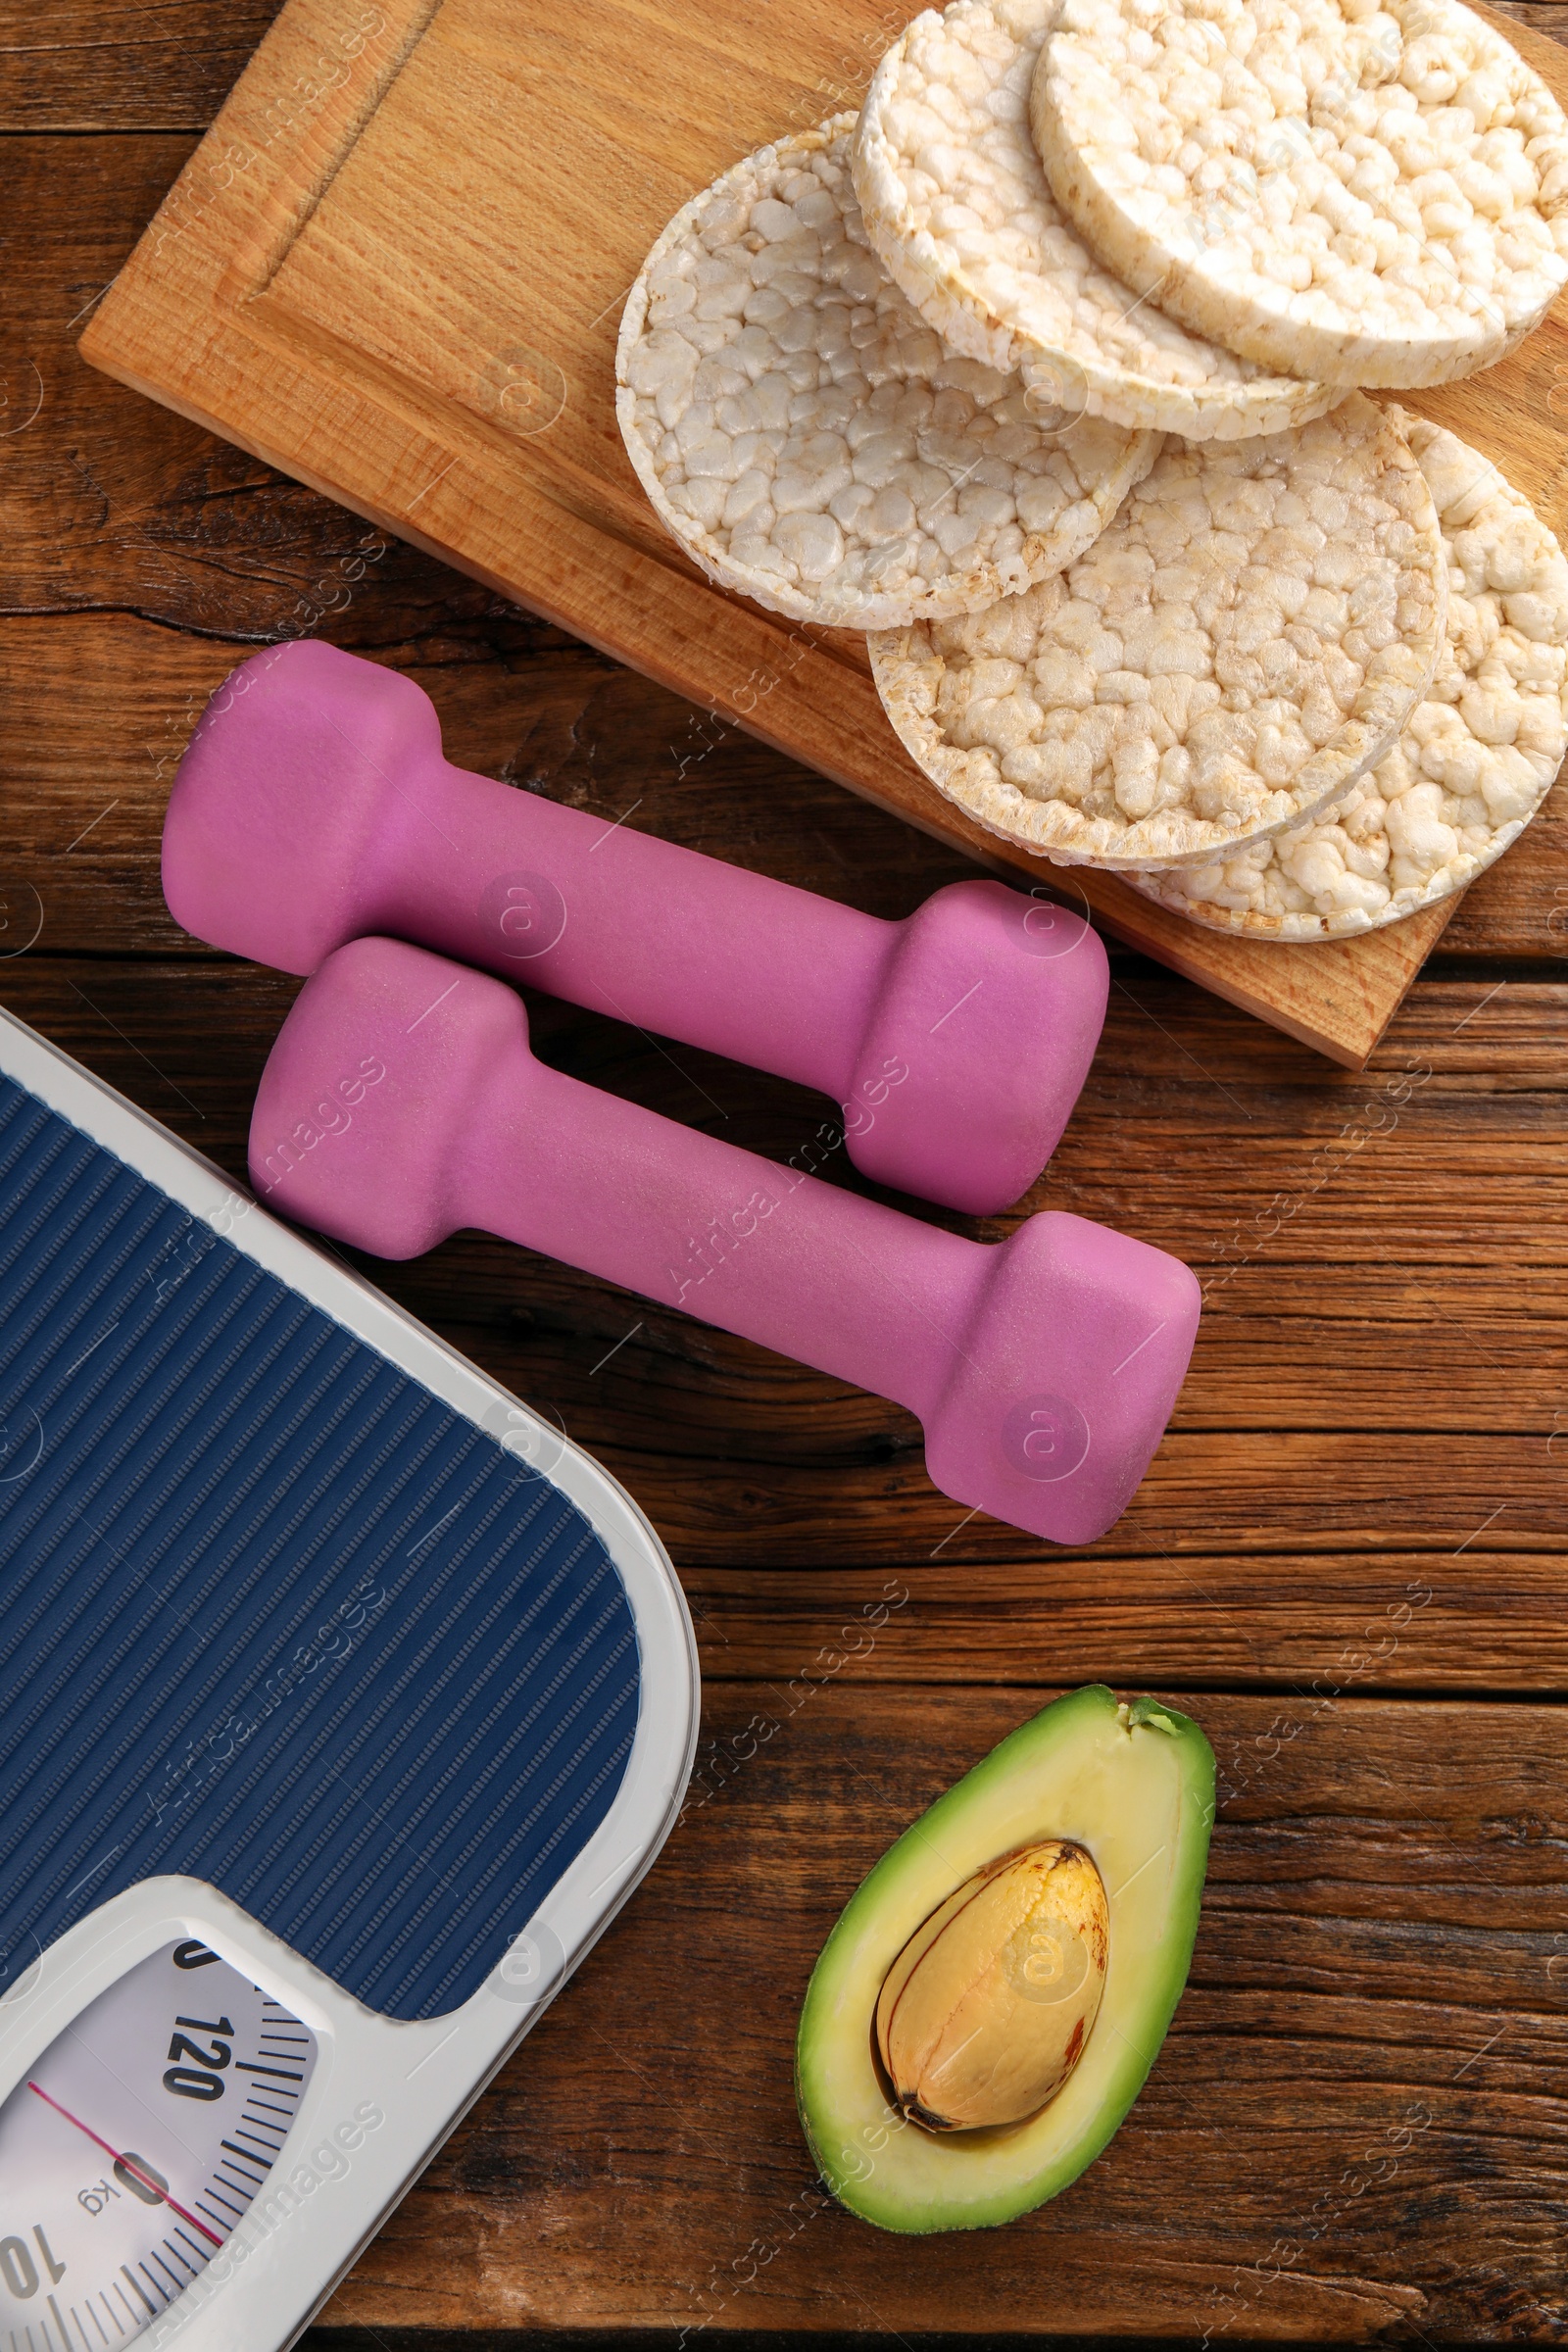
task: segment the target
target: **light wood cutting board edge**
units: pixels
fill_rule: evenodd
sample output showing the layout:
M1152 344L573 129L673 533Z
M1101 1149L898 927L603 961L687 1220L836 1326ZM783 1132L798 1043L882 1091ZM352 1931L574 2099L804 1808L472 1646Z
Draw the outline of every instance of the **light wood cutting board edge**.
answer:
M1114 935L1349 1069L1362 1068L1459 900L1357 939L1309 947L1266 944L1202 929L1095 867L1056 867L972 824L912 766L886 723L858 645L833 633L800 629L711 587L623 494L512 463L507 436L355 350L276 316L267 291L282 261L439 8L439 0L397 0L367 10L348 0L289 0L80 340L90 363L667 686L1000 873L1084 907ZM1545 424L1548 448L1519 486L1551 496L1547 519L1562 530L1563 435L1533 398L1516 420L1507 378L1529 365L1523 353L1471 383L1406 401L1476 437L1475 416L1507 412L1513 442ZM1481 8L1565 99L1568 62L1554 43ZM279 122L282 91L320 91ZM1554 319L1541 332L1568 355L1568 337ZM335 60L336 87L312 80ZM617 443L611 460L632 478Z

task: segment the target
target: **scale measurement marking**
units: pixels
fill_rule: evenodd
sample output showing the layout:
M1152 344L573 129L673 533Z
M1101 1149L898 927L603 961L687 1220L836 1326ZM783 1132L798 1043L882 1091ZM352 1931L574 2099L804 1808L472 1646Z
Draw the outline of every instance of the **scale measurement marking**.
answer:
M109 2155L115 2164L122 2165L146 2187L157 2189L157 2183L143 2171L129 2161L32 2081L27 2086ZM156 2192L183 2219L212 2238L215 2246L221 2246L222 2240L216 2236L167 2193L167 2188Z
M225 2185L241 2188L248 2198L253 2197L265 2178L266 2168L233 2147L233 2143L225 2141L220 2144L231 2151L219 2166L219 2177L224 2180Z
M106 2247L96 2285L74 2277L75 2299L64 2308L46 2278L25 2291L45 2288L28 2326L0 2322L0 2352L119 2352L172 2308L237 2230L263 2189L289 2135L314 2064L315 2036L303 2023L257 1986L265 2014L250 2030L252 2057L230 2060L234 2030L227 2019L177 2018L166 2086L182 2096L215 2100L222 2088L202 2089L195 2066L216 2080L232 2064L225 2083L241 2100L226 2136L210 2138L191 2211L172 2194L154 2158L122 2151L34 2079L24 2088L110 2158L122 2184L149 2205L162 2206L169 2223L162 2241L127 2251L123 2261ZM172 1953L176 1967L209 1966L217 1956L186 1943ZM45 2242L39 2226L40 2256L57 2282L65 2270ZM91 2113L91 2100L67 2080L59 2087ZM124 2135L121 2123L99 2118L116 2140ZM214 2034L212 2052L189 2035ZM73 2271L82 2256L73 2251Z

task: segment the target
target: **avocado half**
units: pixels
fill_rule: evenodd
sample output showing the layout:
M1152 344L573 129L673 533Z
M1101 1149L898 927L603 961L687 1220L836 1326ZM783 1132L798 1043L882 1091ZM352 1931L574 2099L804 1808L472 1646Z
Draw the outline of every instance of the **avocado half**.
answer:
M1128 2111L1155 2057L1188 1978L1214 1808L1215 1759L1197 1722L1147 1696L1122 1705L1106 1686L1091 1686L1062 1696L1013 1733L932 1805L892 1846L852 1896L821 1952L808 1986L798 2032L796 2088L803 2128L824 2182L847 2208L881 2228L909 2234L999 2226L1043 2203L1070 2184L1103 2148ZM1108 1895L1109 1952L1102 2006L1082 2055L1062 2087L1037 2117L1010 2127L936 2136L905 2119L889 2099L874 2059L874 2011L883 1980L913 1933L973 1872L1009 1851L1049 1838L1074 1839L1092 1854Z

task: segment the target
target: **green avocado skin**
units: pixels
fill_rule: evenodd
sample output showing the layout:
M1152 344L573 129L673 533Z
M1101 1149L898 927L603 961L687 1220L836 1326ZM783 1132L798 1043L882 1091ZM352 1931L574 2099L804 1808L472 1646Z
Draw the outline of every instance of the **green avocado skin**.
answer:
M1186 1984L1198 1925L1215 1799L1215 1766L1208 1740L1196 1721L1149 1695L1121 1703L1107 1686L1094 1684L1066 1693L1020 1726L931 1805L886 1852L853 1894L819 1954L802 2008L796 2047L795 2089L804 2133L823 2182L847 2209L882 2229L907 2235L1001 2226L1050 2200L1076 2180L1112 2137L1148 2077ZM913 1856L931 1850L966 1814L972 1838L977 1799L994 1798L1017 1774L1031 1774L1049 1790L1054 1758L1069 1758L1076 1743L1101 1739L1118 1718L1129 1734L1154 1733L1171 1741L1178 1813L1177 1851L1161 1915L1160 1967L1135 2007L1116 2017L1124 2056L1100 2107L1054 2161L1019 2163L1015 2177L995 2182L1005 2163L1000 2134L992 2141L991 2193L976 2197L910 2194L881 2155L862 2173L842 2160L844 2127L832 2114L835 2061L846 2056L849 2033L871 2037L876 1985L849 2029L842 2018L845 1972L868 1927L905 1883ZM938 2143L962 2167L964 2133ZM1004 1847L965 1855L969 1868L978 1868ZM1041 2118L1005 2136L1012 2140L1035 2132Z

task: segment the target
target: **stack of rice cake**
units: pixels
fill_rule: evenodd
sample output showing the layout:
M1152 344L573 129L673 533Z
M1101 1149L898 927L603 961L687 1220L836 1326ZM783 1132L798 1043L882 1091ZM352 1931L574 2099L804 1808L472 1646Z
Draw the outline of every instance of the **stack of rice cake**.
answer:
M1268 940L1333 939L1400 919L1461 888L1505 850L1543 802L1568 745L1568 566L1553 538L1491 462L1444 429L1364 393L1453 380L1513 351L1568 280L1568 121L1536 74L1456 0L958 0L916 19L880 62L862 110L751 156L682 209L657 242L625 306L617 358L617 415L635 468L663 523L711 578L796 619L867 631L879 693L899 737L936 786L983 826L1058 863L1101 863L1196 921Z

